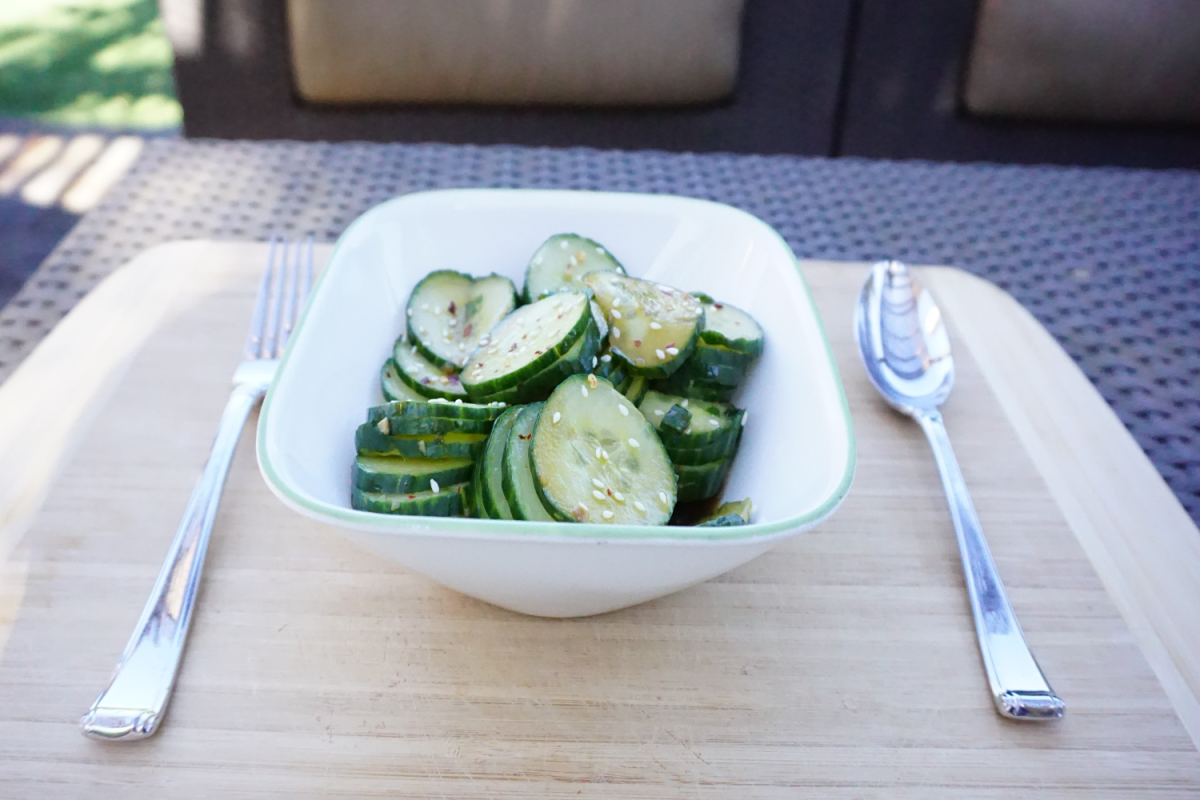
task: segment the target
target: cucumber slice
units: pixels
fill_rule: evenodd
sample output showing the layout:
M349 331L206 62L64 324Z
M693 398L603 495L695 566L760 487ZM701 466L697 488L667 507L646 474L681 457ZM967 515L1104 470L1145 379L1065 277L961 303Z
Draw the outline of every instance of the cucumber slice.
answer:
M689 359L687 367L693 364L709 367L719 367L738 371L746 373L757 359L757 357L719 345L706 342L701 339Z
M490 519L513 519L513 514L504 493L503 482L504 455L509 435L514 424L523 409L519 407L508 408L496 422L488 442L484 455L477 464L481 511Z
M723 460L696 465L674 464L674 471L678 480L678 493L680 502L689 502L709 498L719 493L732 464L732 459L721 459Z
M590 325L587 331L565 355L549 367L536 375L505 391L483 398L479 400L498 401L513 405L523 404L544 400L557 385L572 375L588 372L593 363L598 363L596 353L600 344L600 339L594 325Z
M669 459L652 427L628 399L616 391L608 381L580 374L562 382L540 410L533 433L531 460L538 490L547 509L561 520L607 524L662 525L669 520L676 503L676 482Z
M704 305L704 319L700 336L706 343L719 346L757 358L764 351L765 335L761 327L753 317L744 311L728 304L717 302L712 302Z
M611 351L628 362L635 373L650 377L666 377L678 369L688 357L695 345L703 318L703 305L688 293L673 288L611 272L593 272L584 279L585 284L594 291L596 300L604 310L610 326L609 343Z
M717 446L740 437L743 411L725 403L698 401L649 390L640 404L640 410L655 428L665 445L671 449L701 448L707 446ZM691 412L691 422L682 432L663 427L661 423L673 405L679 405Z
M365 492L355 486L352 490L351 505L354 509L379 513L424 516L461 516L465 508L465 498L469 483L460 483L451 486L440 487L437 492L431 491L397 494L373 492Z
M608 251L595 241L575 234L560 234L553 236L540 246L533 256L526 270L524 294L527 303L561 291L583 291L585 287L582 281L583 276L595 271L612 271L624 274L624 268Z
M711 514L696 523L696 527L724 527L737 526L749 524L752 512L752 504L750 498L739 501L723 503Z
M558 294L519 309L510 315L493 330L487 343L476 350L463 374L463 386L469 395L477 398L495 395L517 386L551 366L571 349L592 323L588 296L582 293L567 292Z
M367 422L374 423L385 417L438 417L451 419L493 421L503 414L507 406L501 403L485 404L464 403L460 400L453 402L437 399L420 398L415 401L395 401L373 406L368 409Z
M414 287L407 308L408 338L435 367L458 369L465 365L471 354L497 324L515 309L517 300L514 286L509 279L496 275L479 278L448 270L438 270L430 273Z
M373 457L359 455L356 459L353 469L353 485L362 491L395 494L428 491L435 480L440 487L447 487L470 480L475 463L468 459L426 459Z
M486 447L487 435L476 433L449 433L433 435L386 435L375 425L365 423L356 430L355 443L358 454L368 456L400 456L412 458L460 458L477 459Z
M486 434L490 432L493 422L486 420L475 420L428 416L385 416L373 423L384 435L417 435L442 434L454 432Z
M736 454L740 444L740 436L733 436L720 439L713 442L695 447L683 447L664 445L673 463L679 465L697 465L728 458L732 458Z
M398 368L398 378L418 393L428 398L439 398L451 400L465 399L467 395L458 374L444 372L420 355L416 346L402 336L395 344L393 350L393 361Z
M536 403L522 408L510 430L503 457L502 482L504 495L514 519L533 521L551 521L555 519L544 506L536 488L530 460L530 447L536 422L543 403Z
M385 399L389 401L422 401L429 399L407 385L401 380L398 368L393 359L389 358L384 364L381 370L380 379L381 390Z
M650 388L661 393L684 397L695 400L728 403L733 397L736 387L720 385L697 380L687 379L678 372L669 378L651 382Z

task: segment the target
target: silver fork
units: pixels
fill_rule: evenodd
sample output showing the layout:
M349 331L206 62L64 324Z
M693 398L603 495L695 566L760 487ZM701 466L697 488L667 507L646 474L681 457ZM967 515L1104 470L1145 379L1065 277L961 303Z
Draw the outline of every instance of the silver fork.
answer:
M209 458L187 504L181 523L145 608L108 685L80 721L83 734L103 740L136 740L152 736L159 728L176 679L198 591L200 578L213 524L234 451L249 414L266 393L311 285L313 262L313 237L300 244L272 239L243 356L233 376L233 390L222 415Z

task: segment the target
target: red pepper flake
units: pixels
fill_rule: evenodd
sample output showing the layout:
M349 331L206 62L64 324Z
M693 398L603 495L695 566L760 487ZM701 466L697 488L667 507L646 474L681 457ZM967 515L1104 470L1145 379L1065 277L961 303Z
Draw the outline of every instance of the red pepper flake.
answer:
M421 379L421 383L424 385L427 385L431 383L431 379L427 377Z
M473 328L473 324L468 323L463 330L463 337L468 337L472 334Z
M411 494L409 494L408 497L408 499L415 499L415 495Z
M642 340L638 339L634 339L633 343L635 347L640 347L642 344Z
M448 308L449 314L456 314L456 305L454 301L450 301Z
M539 349L540 350L535 350L535 355L540 355L544 352L543 351Z
M530 439L532 436L532 434L518 434L519 439L524 440Z
M509 353L514 352L518 349L518 345L517 343L513 343L510 348Z
M719 310L723 308L723 304L719 303L714 303L714 308Z
M613 494L612 490L610 489L606 489L607 494L610 496L614 495Z

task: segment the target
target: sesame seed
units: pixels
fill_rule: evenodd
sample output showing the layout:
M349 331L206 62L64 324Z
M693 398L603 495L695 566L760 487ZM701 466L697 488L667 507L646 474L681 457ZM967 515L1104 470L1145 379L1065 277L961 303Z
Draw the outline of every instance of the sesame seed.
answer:
M598 459L601 458L602 452L603 452L601 447L597 446L595 453L595 457Z
M424 335L428 332L427 331L425 327L419 327L418 330L420 334ZM416 347L415 344L413 347L413 351L416 352Z
M666 412L662 409L656 409L654 413L658 416L664 416Z
M456 318L451 318L448 322L448 326L452 327L456 326L457 322Z
M613 319L621 319L622 317L620 311L614 308L610 313Z
M610 354L607 354L600 356L600 361L607 363L611 362L612 358Z
M662 327L660 323L653 321L649 323L649 327L653 330L661 330Z
M662 349L656 349L655 352L656 355L660 360L665 359L666 355Z
M560 421L562 416L561 413L556 411L552 417L552 421L555 425Z
M390 423L388 418L384 417L377 423L377 427L383 435L388 435L390 432Z
M593 358L592 365L593 369L594 369L598 366L599 360L598 358L594 356Z
M719 426L719 422L718 420L714 418L710 418L709 421L710 426L715 427Z
M424 311L429 311L429 307L428 304L422 304L421 309Z
M440 493L440 486L436 480L431 478L430 483L431 488L434 494Z
M568 248L568 244L566 240L561 240L559 243L560 249L564 250Z
M593 485L598 489L602 490L605 488L604 483L594 477L592 480Z
M602 511L602 517L605 519L612 519L614 516L613 512L609 510Z
M568 259L568 263L572 266L578 266L578 262L575 257L576 256L572 256Z
M618 404L619 410L622 416L628 416L628 411L627 407L623 404Z
M615 339L619 339L621 334L619 328L613 327L612 332L612 337Z
M660 491L658 496L663 505L668 505L668 498L665 492Z
M411 308L407 309L407 316L411 318L413 314L413 310Z
M640 448L640 442L634 438L629 438L628 441L629 445L634 448Z
M458 345L458 350L461 352L465 351L465 343L460 342Z
M444 385L448 385L449 383L449 379L445 376L441 376L439 380Z
M675 347L666 347L666 353L672 356L677 356L679 353L679 349Z
M614 309L619 307L621 304L621 299L618 297L613 299L611 305Z
M605 495L601 491L597 490L593 490L592 495L598 500L604 501Z
M606 252L604 248L602 247L597 247L596 250L597 253L602 255Z
M418 450L422 455L426 454L426 444L424 440L418 440Z
M625 502L625 498L623 494L618 491L613 491L613 497L619 502Z
M748 416L748 411L743 411L741 421L742 426L744 427L746 423Z
M681 404L683 408L688 408L690 400L689 398L685 398L682 404Z
M645 506L639 501L634 501L634 506L640 511L645 512L646 510Z
M543 257L542 255L538 255L534 260L534 265L539 265L543 263Z
M645 359L641 357L637 357L639 358L636 358L635 362L637 366L645 366Z
M588 397L588 390L586 386L581 386L581 392L583 397Z
M608 460L609 459L609 455L606 450L601 450L601 456L604 460Z

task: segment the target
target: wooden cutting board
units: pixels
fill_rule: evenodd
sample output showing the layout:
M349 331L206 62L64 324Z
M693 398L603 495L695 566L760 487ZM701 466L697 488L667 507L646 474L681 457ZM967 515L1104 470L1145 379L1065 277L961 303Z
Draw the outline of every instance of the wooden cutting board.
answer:
M282 507L260 480L247 428L217 523L189 648L164 729L151 741L101 744L80 736L76 720L105 684L143 605L208 448L240 349L266 247L255 244L191 242L158 247L126 267L82 303L0 391L0 516L7 640L0 655L0 796L81 797L133 786L169 797L309 796L727 798L1195 797L1200 790L1196 711L1200 535L1114 416L1051 339L1007 295L958 271L924 270L950 321L960 374L945 415L999 567L1034 651L1069 712L1061 723L1024 725L999 718L986 690L951 525L931 455L916 425L887 410L873 395L854 353L849 319L865 266L804 262L842 372L859 440L858 474L847 503L828 523L715 580L640 607L582 620L544 620L510 613L454 593L382 560Z

